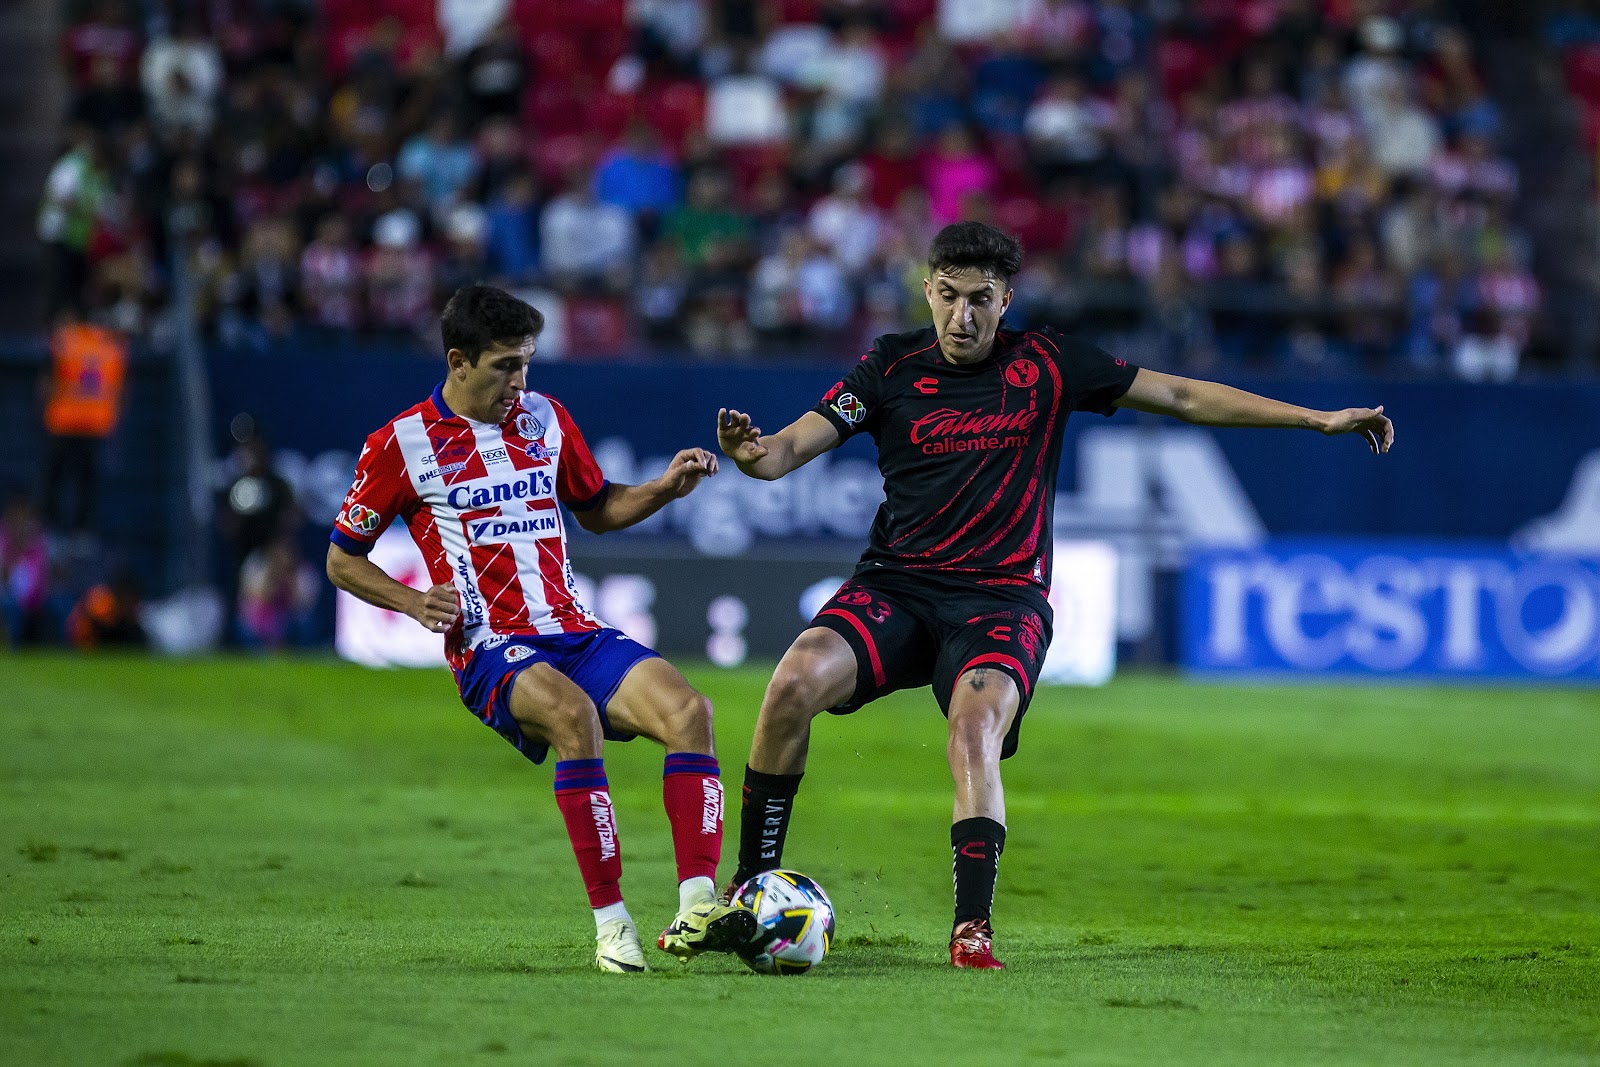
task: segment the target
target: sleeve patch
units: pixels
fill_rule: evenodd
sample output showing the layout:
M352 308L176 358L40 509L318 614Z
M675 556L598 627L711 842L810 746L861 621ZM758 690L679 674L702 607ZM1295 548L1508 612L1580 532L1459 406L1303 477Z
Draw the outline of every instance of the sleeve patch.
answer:
M866 405L851 392L843 392L833 399L830 406L844 422L851 426L855 426L866 417Z
M370 536L376 533L381 523L381 515L371 508L358 503L351 503L347 508L343 517L345 524L351 529Z

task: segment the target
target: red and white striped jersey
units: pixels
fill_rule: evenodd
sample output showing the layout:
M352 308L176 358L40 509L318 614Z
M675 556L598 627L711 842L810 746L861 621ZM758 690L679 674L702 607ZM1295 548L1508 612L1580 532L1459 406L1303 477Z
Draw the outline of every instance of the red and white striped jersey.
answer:
M365 554L394 519L404 520L421 551L434 584L454 583L461 606L461 619L446 636L445 652L453 665L462 667L473 649L496 634L558 634L601 629L602 623L579 602L567 553L563 521L557 500L578 511L600 504L607 484L577 426L559 401L528 390L499 425L479 423L451 411L437 386L431 396L368 437L330 540L348 552Z

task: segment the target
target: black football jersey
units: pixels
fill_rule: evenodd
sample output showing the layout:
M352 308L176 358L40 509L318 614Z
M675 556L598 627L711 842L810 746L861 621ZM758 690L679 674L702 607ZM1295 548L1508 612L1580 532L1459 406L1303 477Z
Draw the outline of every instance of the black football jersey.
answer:
M1023 332L1000 330L990 356L972 365L953 365L942 356L933 327L878 338L860 362L813 409L831 422L844 439L865 431L875 440L887 497L876 516L860 568L893 568L993 586L1031 587L1047 593L1050 581L1054 497L1066 419L1073 410L1109 415L1132 383L1138 369L1094 346L1047 329Z

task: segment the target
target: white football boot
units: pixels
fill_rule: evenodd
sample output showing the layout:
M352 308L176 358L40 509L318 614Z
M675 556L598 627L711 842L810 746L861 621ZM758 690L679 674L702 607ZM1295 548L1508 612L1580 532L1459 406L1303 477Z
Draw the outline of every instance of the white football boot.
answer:
M619 918L602 923L597 933L596 966L600 971L612 973L641 973L648 970L637 929L631 919Z

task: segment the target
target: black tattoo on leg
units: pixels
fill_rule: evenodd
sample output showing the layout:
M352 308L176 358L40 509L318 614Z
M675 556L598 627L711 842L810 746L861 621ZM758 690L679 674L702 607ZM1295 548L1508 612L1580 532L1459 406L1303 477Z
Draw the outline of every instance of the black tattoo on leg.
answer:
M987 674L989 673L989 668L978 668L968 673L968 684L973 690L980 691L985 688Z

